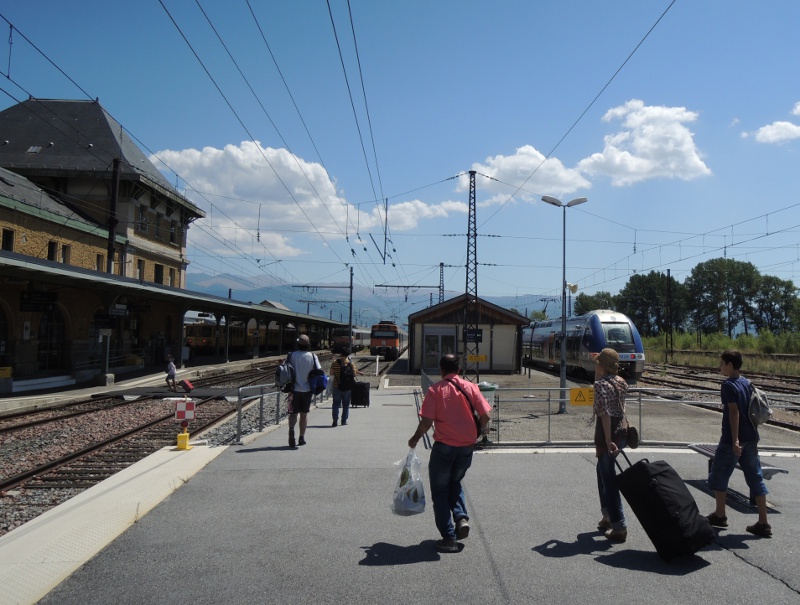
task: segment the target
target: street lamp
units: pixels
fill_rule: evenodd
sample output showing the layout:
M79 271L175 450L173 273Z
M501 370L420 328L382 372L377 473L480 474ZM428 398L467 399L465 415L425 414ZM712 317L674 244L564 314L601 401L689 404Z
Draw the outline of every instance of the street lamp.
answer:
M566 208L571 207L587 202L589 200L584 197L574 199L565 204L556 198L549 196L542 196L542 201L551 205L562 208L562 214L563 218L562 225L562 317L560 364L560 383L561 395L559 405L559 413L566 413L566 402L568 398L566 390L566 291L567 287L566 276Z

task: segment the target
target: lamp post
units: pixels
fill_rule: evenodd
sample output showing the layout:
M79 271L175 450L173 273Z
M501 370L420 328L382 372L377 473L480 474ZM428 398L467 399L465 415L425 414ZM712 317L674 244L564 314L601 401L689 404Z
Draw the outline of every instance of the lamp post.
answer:
M561 393L559 405L559 413L566 413L566 402L568 398L566 390L566 291L567 287L566 276L566 208L571 207L587 202L589 200L584 197L574 199L565 204L556 198L549 196L542 196L542 201L551 205L562 208L562 317L562 321L560 355L560 385Z

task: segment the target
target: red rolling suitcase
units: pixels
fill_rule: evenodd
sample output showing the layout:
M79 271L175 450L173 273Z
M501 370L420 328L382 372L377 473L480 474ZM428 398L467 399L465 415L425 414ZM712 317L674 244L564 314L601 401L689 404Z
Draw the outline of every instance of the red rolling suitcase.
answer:
M614 459L621 472L616 476L620 490L660 555L666 562L678 556L690 555L713 542L715 538L715 533L708 520L700 514L694 499L678 473L665 461L649 462L646 458L632 465L626 454L621 451L630 467L622 471L618 459Z
M184 379L180 381L179 380L178 385L187 393L188 393L192 391L194 387L190 381L186 379Z
M351 406L356 407L360 406L369 407L370 403L370 382L360 382L356 381L352 389L351 400Z

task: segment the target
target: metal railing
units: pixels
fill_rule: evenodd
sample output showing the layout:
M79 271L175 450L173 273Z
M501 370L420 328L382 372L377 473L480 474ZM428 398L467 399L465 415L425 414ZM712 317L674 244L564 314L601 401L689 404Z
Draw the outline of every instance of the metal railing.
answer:
M267 424L280 424L282 418L288 415L288 393L284 399L287 404L286 408L282 408L281 403L283 393L277 389L276 385L274 384L255 385L240 387L237 396L237 419L236 444L241 446L243 413L248 403L254 406L256 398L258 400L259 412L258 431L262 432ZM274 400L275 410L274 422L265 422L265 399ZM329 380L327 389L323 393L313 396L312 403L315 404L319 401L323 401L331 395L332 380Z

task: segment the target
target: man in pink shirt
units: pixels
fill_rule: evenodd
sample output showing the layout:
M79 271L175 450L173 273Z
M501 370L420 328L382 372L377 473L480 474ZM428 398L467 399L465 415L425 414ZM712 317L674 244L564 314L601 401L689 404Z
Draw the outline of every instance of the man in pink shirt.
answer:
M486 435L491 407L475 384L460 378L458 358L449 353L441 358L439 364L442 380L430 387L425 396L420 413L421 418L415 433L408 442L409 447L414 448L423 435L434 426L434 442L429 459L429 478L436 525L442 537L436 544L437 549L443 552L459 552L458 539L465 539L469 533L468 517L461 482L471 464L475 444L478 436L473 411L480 417L480 433Z

